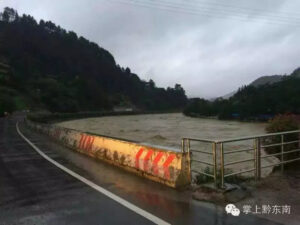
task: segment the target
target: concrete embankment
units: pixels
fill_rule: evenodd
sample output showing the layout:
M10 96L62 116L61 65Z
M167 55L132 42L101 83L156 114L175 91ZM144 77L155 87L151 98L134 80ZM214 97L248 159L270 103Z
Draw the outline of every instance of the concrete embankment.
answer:
M96 135L75 130L56 126L51 124L38 123L26 119L26 124L32 129L47 135L56 141L71 149L87 155L93 158L105 161L151 180L176 188L186 186L190 184L189 161L189 157L187 153L176 152L166 149L154 147L119 139Z

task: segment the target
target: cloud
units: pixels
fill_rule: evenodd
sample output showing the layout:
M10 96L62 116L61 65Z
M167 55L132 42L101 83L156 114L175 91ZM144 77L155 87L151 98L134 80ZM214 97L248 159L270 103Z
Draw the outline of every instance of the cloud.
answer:
M300 2L276 0L262 1L231 0L223 3L211 1L195 1L145 0L141 5L140 0L131 1L125 0L92 0L84 1L78 0L50 1L24 0L14 1L4 0L0 2L0 7L9 6L17 9L21 13L31 14L38 19L50 20L67 29L72 30L98 44L112 53L119 65L129 67L143 79L153 79L158 86L172 86L176 83L182 84L189 96L197 96L209 98L223 95L236 89L240 86L246 84L263 75L284 74L289 73L299 65L300 48L299 41L300 30L296 25L300 25L300 15L297 11L300 7Z

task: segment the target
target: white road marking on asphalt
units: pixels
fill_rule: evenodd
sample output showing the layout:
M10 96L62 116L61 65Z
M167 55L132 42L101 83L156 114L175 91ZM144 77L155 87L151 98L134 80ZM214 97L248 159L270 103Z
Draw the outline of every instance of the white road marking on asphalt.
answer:
M49 157L45 154L27 138L23 135L19 128L19 122L17 122L16 125L16 129L18 133L32 148L44 158L65 172L86 184L87 185L108 197L129 209L140 215L157 224L164 225L169 225L171 224L167 222L142 209L136 206L122 198L116 195L101 187L89 180L76 173L62 165L57 162Z

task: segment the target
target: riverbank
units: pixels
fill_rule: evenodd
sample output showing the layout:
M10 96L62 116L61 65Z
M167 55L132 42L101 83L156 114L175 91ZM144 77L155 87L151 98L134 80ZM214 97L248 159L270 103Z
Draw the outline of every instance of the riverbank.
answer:
M184 115L188 117L197 118L212 119L216 119L224 121L231 121L248 122L256 122L260 123L267 122L273 118L274 118L275 115L269 116L271 115L261 115L254 117L241 118L238 116L233 116L229 118L221 118L218 116L217 115L213 116L206 116L196 113L191 112L187 113L185 111Z
M37 112L29 113L27 116L28 119L35 122L46 123L53 123L57 122L73 120L78 119L82 119L94 117L114 116L131 115L155 114L175 113L179 113L181 112L177 110L169 111L171 110L165 111L149 111L135 110L133 111L97 111L87 112L65 113L59 113L41 112Z

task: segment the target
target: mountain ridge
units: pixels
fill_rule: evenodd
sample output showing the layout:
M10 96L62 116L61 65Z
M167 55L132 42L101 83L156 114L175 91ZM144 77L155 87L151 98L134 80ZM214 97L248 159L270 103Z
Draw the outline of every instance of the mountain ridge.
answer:
M131 107L143 110L175 110L183 108L187 101L184 89L178 83L173 87L161 88L156 86L153 80L146 81L141 79L127 67L124 68L117 64L112 54L97 44L77 35L75 32L66 30L51 22L42 20L38 22L30 15L19 16L16 10L6 7L0 15L0 62L10 65L11 71L10 76L3 79L3 73L0 74L0 96L0 114L7 102L4 98L16 104L15 98L29 100L20 104L27 108L45 110L56 112L97 111L111 109L115 106ZM9 92L22 93L23 96L10 96Z
M288 113L300 115L300 68L298 68L289 75L271 77L264 77L251 84L241 87L233 96L228 99L219 98L213 101L198 98L190 99L189 103L184 110L184 114L190 116L202 116L217 117L220 119L225 119L254 120L266 121L274 117L275 115Z
M300 72L297 72L298 70L300 71L300 68L299 68L295 70L294 70L292 74L290 75L268 75L262 76L256 79L246 86L252 86L257 87L263 85L269 84L273 84L283 80L285 77L290 76L299 76L300 78ZM218 98L228 99L238 92L238 89L231 92L220 97Z

